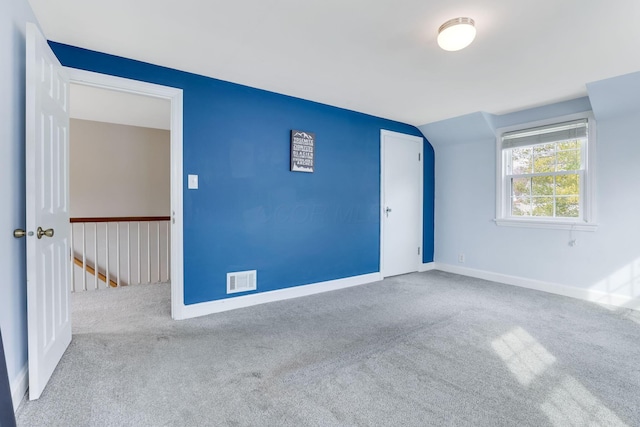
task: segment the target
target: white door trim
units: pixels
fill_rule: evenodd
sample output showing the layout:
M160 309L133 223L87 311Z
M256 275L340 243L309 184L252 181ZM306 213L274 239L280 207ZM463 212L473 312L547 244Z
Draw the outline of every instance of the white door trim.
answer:
M185 319L184 291L183 208L183 89L175 88L72 68L65 67L71 83L166 99L171 103L171 199L172 222L171 239L171 311L173 319Z
M424 160L424 147L423 138L415 136L382 129L380 135L380 206L379 210L380 218L380 253L379 270L382 277L385 278L384 271L384 204L385 200L384 185L385 174L384 170L385 162L384 156L386 140L387 137L391 137L405 139L414 142L419 143L419 153L422 173L420 174L419 187L419 204L420 208L419 219L419 224L414 225L420 237L419 242L420 253L416 255L416 266L415 271L419 271L422 265L423 251L423 196L424 168L423 164Z

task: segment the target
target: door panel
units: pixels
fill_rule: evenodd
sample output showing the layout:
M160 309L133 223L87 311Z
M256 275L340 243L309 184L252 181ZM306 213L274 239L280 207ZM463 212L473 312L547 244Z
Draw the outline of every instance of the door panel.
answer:
M39 397L71 340L70 303L69 279L70 275L69 246L68 171L69 117L68 108L69 84L62 67L35 25L27 23L26 98L26 168L27 284L29 380L29 398L33 400ZM53 230L53 234L45 233L49 229Z
M382 210L383 232L383 246L381 271L384 277L418 271L421 257L422 225L422 165L421 161L422 143L422 138L388 132L384 132L382 136L383 192Z

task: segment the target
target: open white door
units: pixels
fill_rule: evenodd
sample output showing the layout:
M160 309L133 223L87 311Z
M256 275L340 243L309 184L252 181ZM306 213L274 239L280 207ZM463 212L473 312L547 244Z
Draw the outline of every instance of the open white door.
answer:
M28 23L26 35L26 194L28 347L29 371L29 399L38 399L71 340L70 297L69 279L70 273L68 179L69 115L68 110L69 86L62 67L36 26Z
M381 216L381 272L384 277L393 276L418 271L421 264L422 229L423 219L423 180L422 161L423 139L419 137L383 130L381 134Z

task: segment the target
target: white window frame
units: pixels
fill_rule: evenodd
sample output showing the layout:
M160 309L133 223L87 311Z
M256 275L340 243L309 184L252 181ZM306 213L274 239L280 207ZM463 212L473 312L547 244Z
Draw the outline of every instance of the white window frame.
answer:
M502 226L543 228L593 231L597 229L596 217L595 194L596 173L595 168L596 136L596 122L592 112L585 112L561 116L550 119L527 123L496 129L496 224ZM507 162L506 155L503 149L502 138L505 133L517 131L525 131L532 128L557 124L581 119L588 119L588 136L586 146L582 151L584 168L582 173L580 201L581 215L580 219L539 217L531 217L511 216L511 186L507 179Z

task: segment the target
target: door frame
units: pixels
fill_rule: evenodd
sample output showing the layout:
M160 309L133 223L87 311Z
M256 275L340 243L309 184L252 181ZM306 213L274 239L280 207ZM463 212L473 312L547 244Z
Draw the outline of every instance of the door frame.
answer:
M419 233L419 254L416 254L416 266L415 271L419 271L422 265L423 251L423 246L424 196L424 141L422 137L381 129L380 134L380 207L379 211L380 217L380 253L379 268L382 278L385 278L384 267L384 251L385 247L384 236L384 225L385 193L384 189L385 169L385 145L392 142L387 142L388 137L403 139L411 142L418 143L420 168L421 170L418 189L419 213L419 223L415 225L417 233Z
M171 87L73 68L64 67L69 77L70 84L82 85L146 96L154 97L169 100L171 105L170 144L171 196L171 272L170 276L171 286L171 315L174 320L185 319L184 290L183 207L183 89Z

